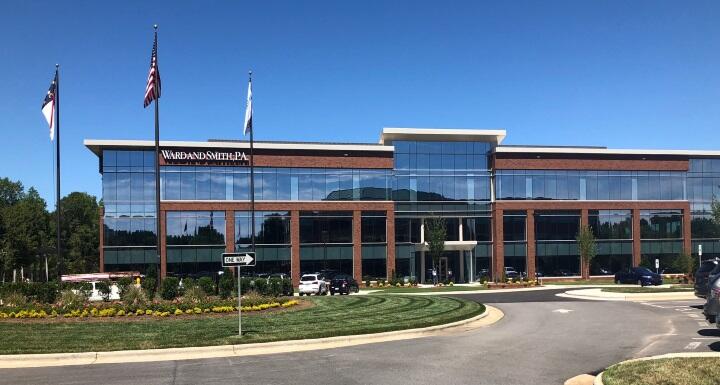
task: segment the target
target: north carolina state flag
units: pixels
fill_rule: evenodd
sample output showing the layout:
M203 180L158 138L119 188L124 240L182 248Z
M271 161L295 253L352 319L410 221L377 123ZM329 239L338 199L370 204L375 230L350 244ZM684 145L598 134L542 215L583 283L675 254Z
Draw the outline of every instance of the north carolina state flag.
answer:
M50 141L54 140L55 126L55 116L56 96L58 76L58 72L57 69L54 78L48 90L44 100L42 106L41 110L49 126L49 131Z

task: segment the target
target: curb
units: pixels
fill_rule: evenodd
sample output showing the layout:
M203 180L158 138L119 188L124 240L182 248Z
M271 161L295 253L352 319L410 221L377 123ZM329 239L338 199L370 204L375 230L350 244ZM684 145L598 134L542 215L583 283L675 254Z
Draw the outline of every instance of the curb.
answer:
M434 335L441 331L462 326L469 326L473 323L482 323L471 327L481 327L491 325L504 317L504 313L495 307L485 305L485 311L481 314L471 318L446 324L427 327L369 334L343 336L312 339L283 341L260 343L197 347L99 352L69 353L0 355L0 369L102 364L117 363L150 362L262 355L324 349L417 338Z
M688 353L669 353L660 355L645 357L637 358L619 362L615 364L611 365L611 367L614 366L627 363L641 361L655 360L671 358L720 358L720 353L716 352L690 352ZM602 378L604 373L604 371L598 374L594 380L593 385L604 385Z
M622 293L602 292L602 289L582 289L578 290L570 290L563 293L556 294L556 296L567 298L602 301L663 301L686 300L697 299L693 292L676 292L654 293Z

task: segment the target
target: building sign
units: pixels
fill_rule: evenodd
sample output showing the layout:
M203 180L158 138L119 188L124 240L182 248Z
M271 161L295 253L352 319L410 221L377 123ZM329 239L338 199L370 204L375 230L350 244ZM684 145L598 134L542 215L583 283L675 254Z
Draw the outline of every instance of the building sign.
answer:
M233 151L235 152L209 150L203 151L166 150L161 150L161 155L166 163L221 163L244 164L249 164L249 157L242 151Z

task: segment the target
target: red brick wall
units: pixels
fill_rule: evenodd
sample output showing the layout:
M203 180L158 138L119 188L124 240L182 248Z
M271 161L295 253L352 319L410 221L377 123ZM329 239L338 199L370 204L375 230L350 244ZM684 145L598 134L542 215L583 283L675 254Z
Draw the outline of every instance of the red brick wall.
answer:
M356 210L353 211L352 228L353 252L353 276L358 283L362 282L362 265L361 254L362 250L361 225L361 211Z
M104 265L104 246L103 248L104 242L104 208L100 206L99 211L99 272L105 272Z
M687 171L689 167L689 162L687 159L677 160L678 159L671 160L667 159L659 160L625 159L582 159L552 158L553 154L547 155L543 154L541 158L529 158L524 154L509 154L505 153L496 155L495 164L495 169L546 169L551 170L555 169L562 170L622 170L633 171L637 170L642 171Z
M159 233L160 245L160 269L161 277L164 278L167 273L167 253L166 238L165 234L167 234L166 227L166 211L162 207L162 203L160 212L159 210L160 229L162 236Z
M299 210L291 210L291 223L290 227L291 235L291 277L294 286L298 286L300 278L300 231Z
M504 268L504 248L503 209L498 207L497 205L494 205L493 216L492 220L494 225L493 244L493 266L491 267L492 273L492 279L496 281L501 279Z
M533 209L527 211L526 227L527 253L527 264L526 269L528 278L532 279L535 277L536 265L536 251L535 232L534 213Z
M387 218L386 229L387 244L386 263L387 276L389 280L395 270L396 272L395 247L395 231L394 227L395 223L394 210L387 210L386 213Z

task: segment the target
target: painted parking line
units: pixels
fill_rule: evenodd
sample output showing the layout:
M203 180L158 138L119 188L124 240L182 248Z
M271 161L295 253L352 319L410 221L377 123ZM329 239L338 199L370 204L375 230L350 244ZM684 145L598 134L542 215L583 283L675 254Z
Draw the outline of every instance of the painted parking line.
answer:
M687 350L694 350L698 347L700 346L701 342L691 342L686 345L684 349Z
M708 327L710 326L709 323L708 323L704 321L700 321L702 322L698 322L698 326L703 327Z
M691 339L696 340L716 340L720 339L720 337L694 337Z

